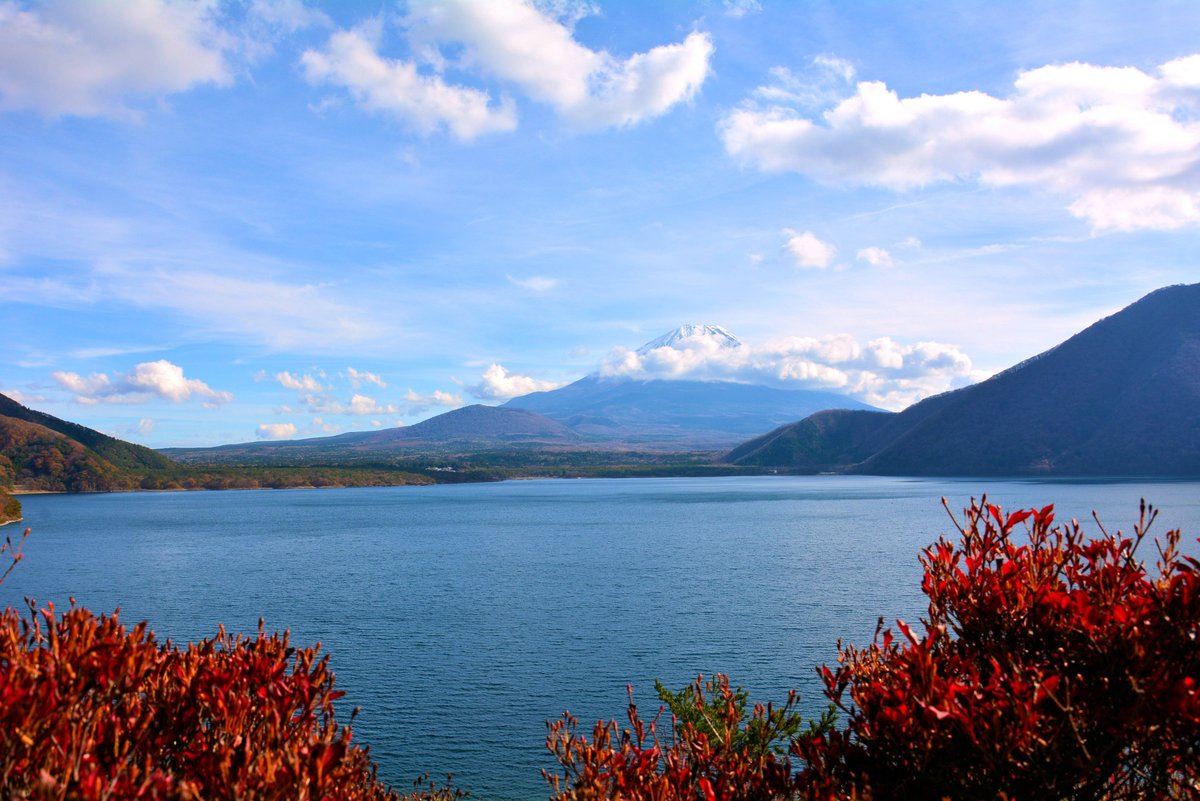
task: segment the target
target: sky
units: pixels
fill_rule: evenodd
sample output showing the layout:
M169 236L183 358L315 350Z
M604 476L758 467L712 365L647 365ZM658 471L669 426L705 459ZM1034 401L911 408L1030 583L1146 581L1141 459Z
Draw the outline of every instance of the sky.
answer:
M5 328L0 391L30 406L154 448L312 436L409 424L467 403L492 403L593 375L740 381L839 391L889 410L984 378L1045 350L1158 287L1200 281L1200 4L1192 2L880 2L445 0L304 3L299 0L0 2L0 298ZM639 354L638 347L684 324L721 325L744 343L731 350L702 337Z

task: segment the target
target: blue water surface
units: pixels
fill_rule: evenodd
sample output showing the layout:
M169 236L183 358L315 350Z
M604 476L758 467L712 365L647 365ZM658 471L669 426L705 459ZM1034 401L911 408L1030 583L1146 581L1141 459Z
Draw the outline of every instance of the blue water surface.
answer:
M917 620L924 612L918 551L953 528L939 498L958 511L981 492L1007 507L1056 505L1060 519L1075 516L1090 525L1093 508L1108 527L1130 531L1142 496L1163 509L1155 532L1181 526L1193 542L1200 531L1200 484L1193 482L1045 482L824 476L522 481L488 484L358 489L24 496L28 556L0 589L0 605L21 605L25 595L65 606L70 596L97 612L120 608L124 622L147 620L160 637L184 643L213 635L221 622L232 631L253 632L262 616L270 630L290 629L296 645L319 643L332 657L346 715L360 705L355 736L370 744L383 778L404 790L420 773L455 774L455 782L481 799L539 799L548 796L539 769L555 767L544 747L545 723L569 709L585 723L623 715L629 682L643 710L655 711L654 678L678 689L701 673L726 672L757 700L781 700L795 687L809 715L824 709L814 667L836 659L836 641L869 643L879 617Z

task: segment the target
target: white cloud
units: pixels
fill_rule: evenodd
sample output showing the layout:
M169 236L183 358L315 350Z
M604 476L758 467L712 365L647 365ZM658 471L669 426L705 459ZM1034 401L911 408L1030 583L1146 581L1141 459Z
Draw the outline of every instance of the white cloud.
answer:
M421 0L412 4L407 21L411 35L419 42L428 42L424 51L437 54L429 59L440 64L439 44L461 44L467 48L461 60L463 67L478 67L489 74L519 86L532 99L550 104L563 117L578 128L589 129L631 125L663 114L672 107L693 97L708 75L713 43L707 33L693 32L680 43L660 46L621 60L604 51L593 51L576 41L569 26L521 0Z
M433 407L456 408L463 405L463 399L460 395L456 395L439 390L427 395L419 394L410 388L404 397L404 401L409 404L405 412L410 415L422 413Z
M274 440L288 439L295 436L297 432L297 426L292 423L264 423L258 425L256 435L259 439Z
M371 372L357 370L352 367L347 367L347 375L353 388L357 389L366 384L373 384L381 388L385 388L388 386L379 375Z
M858 251L856 255L857 259L873 266L884 267L889 267L894 266L894 261L891 255L886 249L875 246L869 246Z
M214 3L168 3L161 0L123 0L117 3L74 2L70 0L54 0L23 9L17 2L0 2L0 110L30 109L51 117L67 115L137 118L137 112L129 105L130 99L154 99L203 84L227 85L233 80L224 54L234 43L216 24Z
M294 375L286 371L278 372L275 377L280 385L297 393L296 397L300 407L283 406L278 410L283 413L296 413L302 410L316 414L364 416L375 416L399 413L400 407L392 403L384 403L359 392L354 392L348 402L339 401L333 394L334 386L320 383L329 376L323 370L315 369L316 377L310 374ZM356 391L367 383L386 389L386 383L377 374L348 367L344 376ZM301 433L321 433L321 418L314 418L314 422Z
M493 363L482 374L480 383L467 389L471 394L479 399L505 400L535 392L552 390L562 385L558 383L536 379L530 376L512 373L501 365Z
M332 84L347 89L359 106L369 111L387 113L405 122L421 134L429 135L444 127L461 140L471 140L484 134L515 129L517 124L515 105L505 97L498 106L493 106L489 95L481 90L447 84L440 76L420 74L415 63L385 58L377 50L378 31L361 28L333 33L324 50L307 50L300 59L307 79L312 84Z
M978 380L982 376L973 370L971 359L956 346L933 342L900 343L885 337L861 343L847 333L820 337L786 337L755 345L744 343L737 347L716 347L700 339L682 346L635 350L615 348L600 368L599 375L644 379L731 381L798 389L820 389L837 391L884 408L899 409L925 397Z
M812 119L780 93L761 92L723 118L718 128L728 153L768 171L797 171L832 185L877 185L900 191L942 181L969 180L995 186L1029 186L1072 196L1069 212L1088 221L1094 230L1172 229L1200 222L1200 193L1195 180L1200 163L1200 54L1165 63L1153 75L1134 68L1117 68L1078 63L1052 65L1021 72L1007 98L976 91L902 98L880 81L859 82L854 92Z
M312 376L307 374L297 377L292 375L286 371L282 371L276 374L276 379L283 387L301 392L322 392L328 389Z
M533 276L523 279L518 279L506 274L507 280L515 285L528 290L536 292L544 292L554 288L560 284L559 279L541 276Z
M140 418L135 428L136 432L141 435L147 435L153 432L155 428L155 423L153 419L147 418Z
M234 400L231 393L213 389L201 380L185 378L182 368L166 360L139 363L130 373L109 375L98 373L85 377L73 372L59 371L52 373L52 378L62 387L75 394L77 402L89 405L99 403L143 403L157 398L179 403L195 398L200 399L205 406L213 406Z
M392 404L382 405L376 400L371 397L356 393L352 397L350 403L343 413L357 415L376 415L390 413L395 413L399 411L398 407Z
M783 233L789 237L785 246L796 262L798 266L812 268L825 268L831 264L836 253L836 249L832 244L821 241L810 231L798 233L791 229L784 229Z

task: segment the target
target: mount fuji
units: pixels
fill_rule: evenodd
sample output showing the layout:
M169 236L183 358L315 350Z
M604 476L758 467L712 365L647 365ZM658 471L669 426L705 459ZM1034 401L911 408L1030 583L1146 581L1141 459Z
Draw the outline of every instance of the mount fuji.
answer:
M879 411L873 407L837 392L813 390L793 390L722 380L696 380L595 373L561 388L513 398L499 408L525 409L555 420L584 436L641 446L680 449L721 448L822 410L835 409ZM746 347L738 338L722 327L713 325L684 325L643 345L634 353L638 360L664 362L725 352Z
M738 348L743 347L743 342L723 327L710 325L686 324L641 346L636 352L640 355L647 355L652 351L662 348L682 349L694 345L701 344L715 349Z

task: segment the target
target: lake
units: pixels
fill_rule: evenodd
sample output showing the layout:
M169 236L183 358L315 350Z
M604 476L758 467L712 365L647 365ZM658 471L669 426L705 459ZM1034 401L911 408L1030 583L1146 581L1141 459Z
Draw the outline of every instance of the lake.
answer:
M878 617L916 620L923 612L919 550L954 528L938 500L945 495L957 511L982 492L1006 507L1056 505L1060 520L1076 516L1094 531L1093 508L1109 528L1131 529L1142 496L1163 510L1152 534L1180 526L1193 547L1200 528L1200 483L938 480L831 476L517 481L494 484L319 490L25 496L26 558L0 589L0 604L19 606L24 595L66 606L69 595L98 613L119 607L126 624L147 619L160 638L186 642L213 635L220 622L233 631L254 632L261 615L271 630L290 629L296 645L323 643L343 690L342 719L360 705L355 737L370 743L383 777L404 792L417 775L455 773L455 783L483 799L540 799L548 795L538 769L555 767L544 749L545 722L570 709L588 731L596 718L622 716L630 681L643 711L655 711L654 678L678 690L700 673L727 672L757 700L782 700L795 687L810 715L824 708L813 668L836 659L835 641L869 643Z

